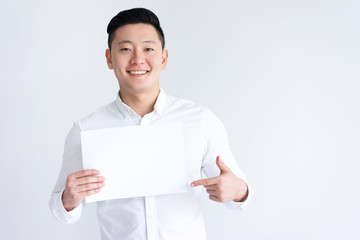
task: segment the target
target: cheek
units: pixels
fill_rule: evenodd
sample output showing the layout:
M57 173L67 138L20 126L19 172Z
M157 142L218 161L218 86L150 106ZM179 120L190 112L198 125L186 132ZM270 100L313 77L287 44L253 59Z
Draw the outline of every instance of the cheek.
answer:
M149 63L151 64L152 68L161 68L162 70L162 57L156 56L153 57L149 59Z
M126 57L122 56L123 57L117 57L113 59L113 64L115 69L116 68L118 70L120 70L125 69L129 61Z

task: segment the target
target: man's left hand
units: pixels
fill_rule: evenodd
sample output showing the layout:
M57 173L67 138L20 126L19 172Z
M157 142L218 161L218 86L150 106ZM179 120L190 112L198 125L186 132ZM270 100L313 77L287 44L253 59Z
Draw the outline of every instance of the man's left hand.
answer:
M217 156L216 163L220 170L220 175L216 177L212 178L203 179L192 182L190 186L192 187L201 186L205 187L210 199L217 202L224 202L231 201L240 202L244 201L247 197L248 193L248 189L247 185L243 180L239 178L223 163L219 156Z

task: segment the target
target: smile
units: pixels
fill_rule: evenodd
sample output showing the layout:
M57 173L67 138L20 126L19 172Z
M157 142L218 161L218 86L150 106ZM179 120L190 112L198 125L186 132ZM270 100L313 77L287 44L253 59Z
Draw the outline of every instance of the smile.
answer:
M131 74L136 75L142 75L147 73L149 71L143 70L145 71L127 71Z

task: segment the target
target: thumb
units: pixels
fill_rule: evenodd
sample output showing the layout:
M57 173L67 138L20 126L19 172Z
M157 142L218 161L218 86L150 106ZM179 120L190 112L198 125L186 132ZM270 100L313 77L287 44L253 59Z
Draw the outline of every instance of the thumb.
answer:
M220 175L228 172L232 172L231 171L224 163L220 158L220 156L217 156L216 161L216 163L218 167L220 170Z

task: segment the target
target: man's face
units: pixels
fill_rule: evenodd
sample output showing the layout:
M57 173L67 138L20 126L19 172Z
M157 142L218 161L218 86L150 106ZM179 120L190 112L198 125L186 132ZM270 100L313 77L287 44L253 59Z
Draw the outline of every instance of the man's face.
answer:
M111 44L111 52L107 48L106 53L107 62L109 69L113 69L119 83L121 89L130 93L143 92L159 89L159 80L161 71L166 68L167 58L168 57L167 50L162 50L160 39L154 27L148 24L143 24L129 24L118 28L115 32L115 37Z

